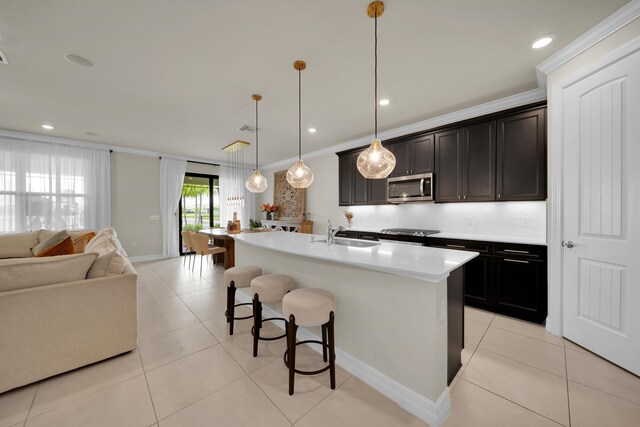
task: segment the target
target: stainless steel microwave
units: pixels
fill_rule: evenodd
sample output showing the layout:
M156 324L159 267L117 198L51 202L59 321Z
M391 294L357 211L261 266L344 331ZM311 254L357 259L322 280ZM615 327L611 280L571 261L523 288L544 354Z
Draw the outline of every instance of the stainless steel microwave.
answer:
M390 203L400 203L426 201L433 201L433 173L426 174L422 174L390 178L387 181L387 201Z

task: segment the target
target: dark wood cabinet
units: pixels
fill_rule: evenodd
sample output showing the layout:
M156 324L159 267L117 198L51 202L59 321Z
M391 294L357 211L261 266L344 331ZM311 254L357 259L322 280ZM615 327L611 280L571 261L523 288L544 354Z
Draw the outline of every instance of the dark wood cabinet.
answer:
M396 158L396 165L390 176L393 177L429 173L433 172L434 166L434 134L422 135L395 142L389 144L388 148L393 153Z
M530 200L546 200L546 108L541 108L535 110L514 114L497 120L497 200L501 201Z
M480 255L464 265L464 298L467 305L542 324L547 317L547 289L546 250L545 246L482 242L453 239L427 238L425 245L433 247L480 252Z
M496 145L495 120L435 134L435 182L436 186L435 201L440 202L490 201L495 200L495 165Z
M491 201L495 200L496 191L495 187L496 173L495 165L496 159L496 121L491 121L464 128L464 134L462 154L462 197L463 201Z
M438 202L454 202L461 201L461 181L462 141L463 133L462 129L455 129L435 134L435 195L434 200Z
M339 156L339 206L362 205L367 204L369 194L368 181L372 181L364 178L359 172L357 168L357 160L358 156L362 150Z
M512 315L538 323L544 322L547 313L546 274L546 265L542 260L520 259L515 258L495 257L495 293L494 302L495 306L500 308L502 313Z
M393 152L396 158L396 166L389 177L434 173L434 202L464 202L497 201L546 200L546 107L539 103L532 105L480 117L420 133L385 141L383 145ZM339 202L341 206L372 204L387 204L387 180L367 180L360 175L356 166L357 156L365 147L339 153Z

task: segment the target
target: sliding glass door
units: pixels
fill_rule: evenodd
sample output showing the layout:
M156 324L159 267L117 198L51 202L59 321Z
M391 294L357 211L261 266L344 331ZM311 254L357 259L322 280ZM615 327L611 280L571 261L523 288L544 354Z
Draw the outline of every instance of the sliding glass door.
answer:
M182 196L179 204L180 226L179 231L186 230L196 232L204 228L219 227L220 222L219 180L217 175L211 175L192 173L186 172L182 189ZM180 253L184 254L185 250L180 232L179 242L180 246Z

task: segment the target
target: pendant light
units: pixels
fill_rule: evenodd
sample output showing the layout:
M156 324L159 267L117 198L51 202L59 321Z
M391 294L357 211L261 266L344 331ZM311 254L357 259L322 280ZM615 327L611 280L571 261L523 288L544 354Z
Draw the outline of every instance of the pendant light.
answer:
M305 165L301 158L301 71L306 68L306 62L299 60L294 62L294 67L298 72L299 81L298 88L298 95L299 100L298 104L299 122L298 120L299 134L299 156L298 160L287 172L286 179L291 186L295 188L307 188L312 184L314 177L309 167Z
M253 193L261 193L265 191L267 187L267 179L263 176L261 174L258 167L258 142L259 138L258 117L258 103L262 98L262 96L258 94L253 94L251 99L255 100L255 109L256 145L256 163L254 173L246 180L245 185L248 190Z
M377 118L378 114L377 83L377 18L382 15L384 9L384 5L382 1L375 1L370 3L367 9L368 16L374 19L375 48L374 52L374 106L375 110L374 129L374 138L370 146L359 155L357 161L357 167L362 176L369 179L383 179L387 178L394 168L396 164L395 156L389 150L382 146L381 142L378 138L378 129Z

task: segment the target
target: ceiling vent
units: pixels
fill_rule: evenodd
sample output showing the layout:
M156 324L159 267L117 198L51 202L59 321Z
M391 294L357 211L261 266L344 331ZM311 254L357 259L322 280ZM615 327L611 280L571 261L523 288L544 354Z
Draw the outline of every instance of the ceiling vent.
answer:
M2 51L0 51L0 63L8 65L9 63L6 57Z
M247 132L254 134L252 133L256 133L256 128L257 127L246 124L243 125L236 130L240 131Z

